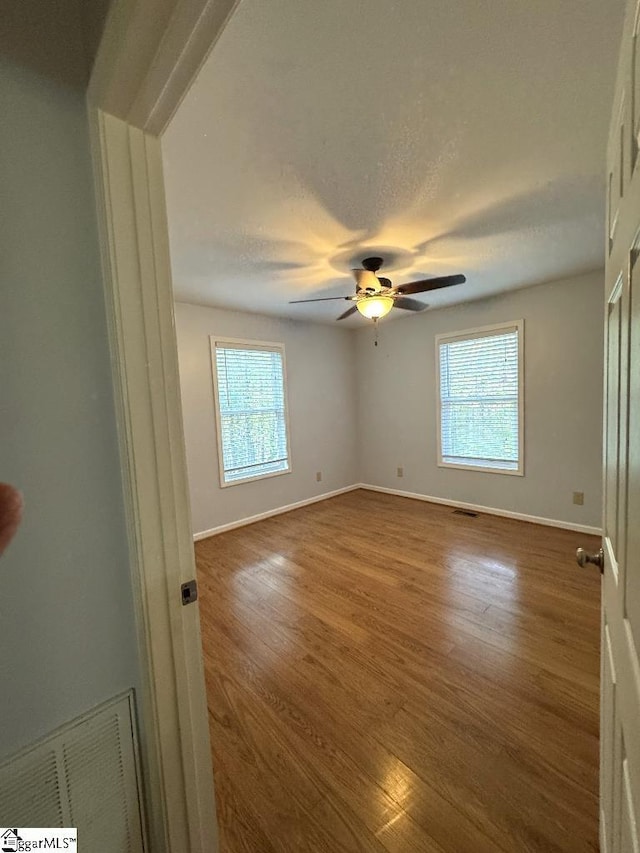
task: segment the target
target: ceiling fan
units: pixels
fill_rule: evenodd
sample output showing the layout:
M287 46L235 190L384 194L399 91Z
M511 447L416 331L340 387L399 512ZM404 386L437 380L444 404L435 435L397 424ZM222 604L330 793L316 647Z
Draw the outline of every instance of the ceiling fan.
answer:
M323 301L344 300L356 303L337 318L338 321L349 317L357 311L367 318L376 321L386 315L394 307L417 312L427 309L427 305L414 299L408 298L408 295L420 293L464 283L466 279L464 275L458 274L416 281L394 287L389 279L377 276L377 272L383 266L384 260L379 257L369 257L362 260L362 269L352 269L356 282L356 291L353 295L300 300L293 300L289 304Z

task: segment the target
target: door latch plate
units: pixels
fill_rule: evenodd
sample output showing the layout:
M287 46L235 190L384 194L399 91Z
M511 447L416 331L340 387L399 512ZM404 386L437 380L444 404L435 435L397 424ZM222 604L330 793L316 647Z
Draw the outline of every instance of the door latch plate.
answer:
M196 601L198 597L197 581L193 579L181 585L181 596L182 604L185 605L190 604Z

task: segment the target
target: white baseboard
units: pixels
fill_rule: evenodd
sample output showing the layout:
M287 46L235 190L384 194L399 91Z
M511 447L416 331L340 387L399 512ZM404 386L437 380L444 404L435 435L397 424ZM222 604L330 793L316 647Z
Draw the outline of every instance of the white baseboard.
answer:
M199 541L219 534L234 529L241 527L281 514L318 502L361 488L359 484L349 486L325 493L287 505L270 510L232 522L193 534L194 541Z
M469 503L362 483L358 483L258 514L193 534L194 541L198 541L281 514L355 490L360 489L389 494L436 504L449 506L528 522L598 536L602 533L601 528L552 519Z
M415 493L367 484L359 484L359 488L367 490L409 498L442 505L450 506L482 513L520 520L541 525L564 529L587 534L601 536L602 532L601 528L541 517L495 508Z

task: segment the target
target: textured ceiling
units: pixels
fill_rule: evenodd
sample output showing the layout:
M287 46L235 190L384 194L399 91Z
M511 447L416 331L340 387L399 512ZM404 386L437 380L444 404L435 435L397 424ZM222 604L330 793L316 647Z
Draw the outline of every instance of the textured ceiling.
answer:
M464 272L468 283L422 298L434 307L575 274L603 265L605 147L624 0L340 0L242 0L163 139L175 293L179 300L330 322L346 307L341 302L288 306L289 299L347 294L355 288L348 272L364 256L380 253L390 261L383 271L396 284L433 275ZM358 316L350 324L366 323Z

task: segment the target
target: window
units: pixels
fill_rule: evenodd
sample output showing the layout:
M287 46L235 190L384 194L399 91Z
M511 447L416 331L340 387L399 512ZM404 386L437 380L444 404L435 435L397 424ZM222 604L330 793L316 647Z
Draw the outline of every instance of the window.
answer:
M436 349L439 380L439 466L485 470L508 474L523 474L523 410L522 367L523 321L437 336Z
M240 482L285 473L291 470L290 461L286 399L284 347L280 344L216 339L211 337L213 370L215 381L216 407L220 477L222 487Z

